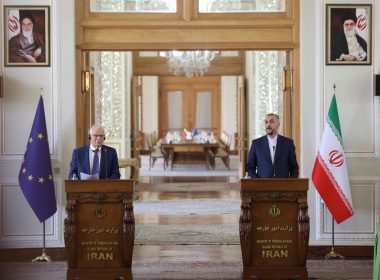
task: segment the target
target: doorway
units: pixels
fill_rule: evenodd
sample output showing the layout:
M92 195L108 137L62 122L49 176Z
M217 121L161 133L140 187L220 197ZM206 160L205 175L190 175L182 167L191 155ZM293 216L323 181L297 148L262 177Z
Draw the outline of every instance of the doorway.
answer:
M236 12L231 13L221 12L203 12L199 10L199 1L191 1L177 0L176 11L156 13L119 13L91 11L90 1L76 2L77 58L77 93L76 97L77 113L77 145L85 144L86 140L87 120L90 119L86 115L89 110L84 110L88 103L88 96L81 88L81 72L90 69L91 65L88 61L87 51L129 51L134 52L156 50L160 51L179 50L236 50L242 53L251 50L286 50L287 56L286 64L291 74L291 82L286 82L286 95L284 92L284 119L281 127L287 127L283 134L294 138L296 146L299 146L300 125L299 71L299 1L289 0L281 9L268 12L259 11L242 13ZM236 142L243 153L247 153L249 140L253 136L252 131L246 129L252 127L252 123L260 123L260 116L251 115L251 106L257 102L252 99L252 88L246 87L244 79L239 84L239 92L245 98L243 102L239 102L249 114L245 115L237 112L239 119L239 129ZM125 156L131 156L132 145L138 142L134 137L133 123L130 119L125 122L126 131L122 131L127 140ZM243 64L237 64L233 62L224 68L236 74L245 76L249 75L250 68ZM163 57L160 62L151 67L144 63L140 69L145 75L165 63ZM126 69L126 84L130 83L132 73L140 75L130 69ZM131 112L131 101L125 99L126 112ZM216 69L225 63L221 61L220 65L215 59ZM242 93L241 88L248 89ZM210 76L215 72L209 71ZM262 69L256 69L263 73Z
M185 128L192 132L194 128L214 135L219 140L222 130L231 136L231 153L239 155L239 172L240 176L244 175L245 159L249 148L250 136L255 138L264 134L262 120L267 112L273 112L278 114L282 120L282 128L289 126L285 114L292 108L289 96L289 90L283 90L283 69L287 67L288 52L282 51L247 51L241 56L245 58L246 71L245 75L225 75L224 68L219 65L211 64L210 70L218 75L190 78L164 75L132 76L132 67L135 63L135 56L130 52L90 52L88 56L91 67L91 87L87 95L91 101L91 108L83 111L92 113L91 118L93 122L100 123L105 126L107 133L107 144L115 148L122 159L132 157L138 159L140 152L147 152L148 147L147 142L148 136L153 133L158 134L158 138L162 138L170 131L180 132ZM152 58L145 66L156 63ZM161 67L164 71L168 65L162 63ZM285 129L280 133L289 136ZM156 70L155 74L162 73ZM216 66L219 70L212 68Z

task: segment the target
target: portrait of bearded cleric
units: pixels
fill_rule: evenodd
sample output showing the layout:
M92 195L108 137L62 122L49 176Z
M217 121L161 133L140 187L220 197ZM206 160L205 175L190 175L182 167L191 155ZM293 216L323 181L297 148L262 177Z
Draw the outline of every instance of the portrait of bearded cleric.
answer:
M360 6L356 5L327 5L327 40L327 64L336 64L340 65L349 64L371 64L371 39L370 35L371 21L371 5L365 5Z
M6 24L4 25L8 27L6 34L7 38L5 57L5 66L50 66L49 55L49 7L29 7L25 8L11 7L5 7L5 12Z

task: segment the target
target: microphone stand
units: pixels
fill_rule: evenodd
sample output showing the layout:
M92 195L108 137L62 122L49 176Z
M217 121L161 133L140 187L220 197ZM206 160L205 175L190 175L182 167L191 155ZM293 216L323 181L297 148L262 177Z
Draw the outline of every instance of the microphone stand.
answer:
M38 261L42 261L51 262L51 258L46 254L45 249L45 236L46 238L45 231L45 220L43 223L43 248L42 255L37 257L32 260L33 262Z
M275 152L276 146L273 146L273 177L275 178L276 177L275 166L275 162L274 158L275 156Z

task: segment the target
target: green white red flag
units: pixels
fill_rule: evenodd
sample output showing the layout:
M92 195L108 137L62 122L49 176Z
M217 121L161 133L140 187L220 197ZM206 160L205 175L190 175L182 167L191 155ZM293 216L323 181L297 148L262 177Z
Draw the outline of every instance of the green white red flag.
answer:
M338 224L346 220L354 214L348 175L346 158L344 154L343 143L335 94L334 95L331 102L325 127L316 159L312 175L312 180L315 186L335 220Z

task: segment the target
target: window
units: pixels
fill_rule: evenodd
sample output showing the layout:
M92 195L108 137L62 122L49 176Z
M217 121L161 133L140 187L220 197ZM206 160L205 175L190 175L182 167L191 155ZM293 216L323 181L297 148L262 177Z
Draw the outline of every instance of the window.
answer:
M251 0L199 0L199 13L231 13L244 12L248 13L253 12L283 12L285 9L285 0L259 0L255 1Z
M118 12L141 13L176 13L177 7L177 0L123 0L125 1L117 0L91 0L90 7L91 12Z

